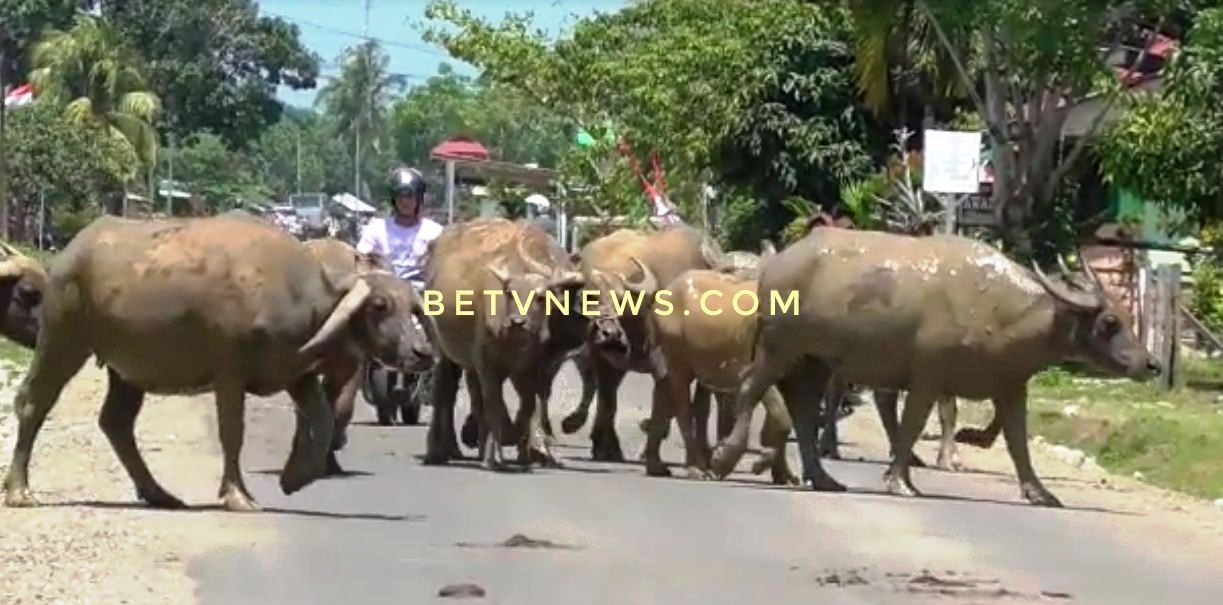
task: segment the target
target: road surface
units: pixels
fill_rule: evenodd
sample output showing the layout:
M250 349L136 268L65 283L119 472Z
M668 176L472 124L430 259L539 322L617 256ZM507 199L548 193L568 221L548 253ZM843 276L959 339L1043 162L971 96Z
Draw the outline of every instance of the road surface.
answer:
M1138 497L1094 481L1060 476L1039 458L1038 470L1068 507L1062 510L1039 509L1021 502L1000 440L994 451L961 451L971 468L987 460L995 471L956 473L916 469L913 481L928 497L908 500L880 492L885 448L874 412L860 409L842 432L844 461L830 461L829 470L852 490L846 494L825 494L768 485L767 476L738 472L722 482L645 477L642 465L590 463L588 430L560 437L564 469L537 469L527 474L493 474L469 460L441 468L421 465L426 427L377 427L370 407L359 399L349 444L340 457L350 476L325 480L287 498L278 492L276 474L286 456L293 421L284 401L271 399L250 406L244 462L249 484L277 538L268 545L218 550L187 562L203 604L278 603L447 603L438 593L446 585L475 584L486 594L477 602L549 604L876 603L1219 603L1223 590L1223 540L1164 510L1125 505ZM621 389L620 433L626 457L636 458L643 443L635 422L648 414L647 377L630 375ZM560 377L552 416L555 426L575 402L576 374L566 368ZM674 430L663 451L667 462L683 461ZM922 443L918 451L932 461L932 444ZM788 450L797 473L795 445Z

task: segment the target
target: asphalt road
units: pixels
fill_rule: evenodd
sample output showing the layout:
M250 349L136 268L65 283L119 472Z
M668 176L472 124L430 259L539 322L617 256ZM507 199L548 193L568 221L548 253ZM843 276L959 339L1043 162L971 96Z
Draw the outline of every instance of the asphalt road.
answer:
M914 481L926 498L898 498L880 492L884 447L876 418L866 409L852 416L843 432L845 461L830 461L828 469L852 491L830 495L768 485L768 478L741 471L720 482L645 477L642 465L590 463L588 429L561 438L565 469L536 470L526 474L493 474L466 460L441 468L421 465L426 427L376 427L371 408L359 400L350 440L340 459L351 475L319 482L288 498L279 493L275 476L287 453L293 420L284 400L262 400L248 411L247 445L243 455L248 484L278 536L278 542L235 551L220 551L189 563L203 604L282 603L409 603L448 602L437 594L446 585L472 583L485 589L484 603L578 604L845 603L1219 603L1223 592L1223 545L1161 516L1109 506L1073 478L1047 478L1047 484L1068 506L1061 510L1039 509L1021 502L1011 473L914 471ZM622 386L619 430L627 458L636 458L643 443L635 422L648 414L648 378L635 374ZM576 375L569 367L560 376L553 413L555 427L576 401ZM683 461L674 430L663 451L667 462ZM536 548L505 545L515 535L552 544ZM788 454L797 473L797 452L792 442ZM746 470L752 452L739 465Z

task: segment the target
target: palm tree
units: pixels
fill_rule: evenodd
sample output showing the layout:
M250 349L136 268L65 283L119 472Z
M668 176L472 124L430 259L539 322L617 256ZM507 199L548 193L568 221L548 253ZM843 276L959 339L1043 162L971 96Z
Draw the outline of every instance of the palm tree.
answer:
M371 40L346 49L340 58L341 74L321 89L316 99L316 105L322 105L325 113L333 122L336 133L345 138L354 153L354 194L362 196L360 175L368 165L371 151L375 154L381 154L389 128L385 127L391 102L406 84L404 76L388 72L389 56L381 51L376 41Z
M859 89L868 108L893 128L908 126L914 127L939 100L963 98L962 86L950 55L939 41L925 6L921 0L848 0L848 4L854 24L855 36L855 64Z
M63 106L66 118L80 125L106 128L113 136L126 142L145 168L151 170L155 162L158 145L157 131L153 125L161 110L160 99L148 88L139 69L141 58L124 43L116 32L98 18L79 12L71 29L67 31L47 29L32 49L31 57L34 68L29 77L42 98Z

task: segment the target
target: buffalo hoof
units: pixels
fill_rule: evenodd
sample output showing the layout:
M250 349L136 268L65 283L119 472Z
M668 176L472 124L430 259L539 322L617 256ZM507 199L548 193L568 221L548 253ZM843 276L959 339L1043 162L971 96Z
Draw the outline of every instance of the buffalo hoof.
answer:
M32 494L28 488L11 489L6 492L5 503L6 507L15 508L26 508L38 506L40 503Z
M743 453L742 448L734 448L723 446L719 446L714 449L710 459L710 467L716 477L720 479L729 475L734 469Z
M1060 500L1040 485L1026 484L1021 486L1021 491L1024 498L1033 505L1054 508L1062 508L1063 505Z
M772 483L775 485L788 485L797 486L801 484L800 479L790 471L786 470L787 471L777 471L772 474Z
M561 425L562 431L566 434L573 434L582 428L585 424L587 420L587 415L576 412L565 417L562 421Z
M255 512L261 510L250 496L237 489L230 489L222 496L221 500L223 508L232 512Z
M954 437L955 442L974 446L983 449L988 449L992 447L993 441L985 431L977 428L965 428L958 430Z
M695 466L687 466L685 470L687 478L691 480L706 481L714 480L715 478L712 472L708 469Z
M328 454L325 472L325 476L335 476L344 474L344 470L339 463L335 452L331 452Z
M428 466L439 466L448 464L452 457L450 453L427 452L422 459L422 464Z
M592 459L597 462L615 462L622 463L626 461L619 444L614 445L598 446L592 448Z
M912 486L911 482L903 480L898 476L890 474L885 474L885 490L892 495L911 497L922 495Z
M940 455L937 461L938 468L947 471L956 472L964 470L964 466L957 453L948 455Z
M139 499L153 508L162 509L186 509L185 503L158 486L145 490L138 490L137 495Z
M810 487L813 491L830 492L846 492L848 488L828 475L824 474L816 477L807 477Z
M279 483L283 494L290 495L300 490L306 486L314 482L322 474L309 473L287 469L281 475Z
M660 462L655 464L646 463L646 472L647 476L656 477L671 477L673 472L665 465Z

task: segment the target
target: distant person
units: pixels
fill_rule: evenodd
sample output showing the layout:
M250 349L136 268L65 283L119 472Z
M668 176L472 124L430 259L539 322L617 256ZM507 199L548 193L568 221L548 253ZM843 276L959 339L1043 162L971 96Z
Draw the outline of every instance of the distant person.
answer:
M389 268L395 275L422 287L424 262L429 243L440 235L443 229L442 225L430 219L422 217L426 188L424 176L414 168L400 166L391 171L388 187L388 200L391 206L390 217L373 218L363 229L357 247L358 252L370 258L375 264Z

